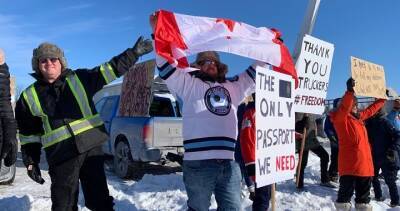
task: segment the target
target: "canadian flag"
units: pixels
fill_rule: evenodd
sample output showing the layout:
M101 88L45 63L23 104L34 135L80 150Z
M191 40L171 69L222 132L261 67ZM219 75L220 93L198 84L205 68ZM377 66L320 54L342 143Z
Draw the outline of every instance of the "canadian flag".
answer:
M184 68L189 66L186 56L192 55L204 51L217 51L235 54L246 57L265 62L273 66L273 70L290 75L295 79L297 88L298 81L297 74L290 54L287 48L279 38L281 34L278 30L261 27L257 28L247 24L227 19L192 16L174 13L163 10L159 10L156 15L158 17L154 34L155 38L155 45L156 53L164 58L171 64L177 64L178 67Z

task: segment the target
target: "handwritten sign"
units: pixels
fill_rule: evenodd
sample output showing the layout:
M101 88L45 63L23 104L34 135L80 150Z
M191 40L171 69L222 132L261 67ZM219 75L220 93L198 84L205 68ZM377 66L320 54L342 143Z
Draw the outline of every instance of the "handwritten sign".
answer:
M129 117L142 116L149 116L149 109L151 101L152 93L152 87L154 75L155 60L150 60L145 62L139 63L130 68L130 69L124 76L121 92L119 114L121 116Z
M387 98L386 94L385 75L383 66L372 63L355 57L351 57L351 70L352 76L356 82L354 89L356 94L362 96L372 97L385 99Z
M296 163L295 158L295 115L293 107L294 102L294 81L290 76L273 71L258 66L256 78L256 125L256 180L257 186L260 187L285 180L292 179L295 172Z
M308 35L304 35L301 52L296 64L296 68L299 80L299 87L295 91L295 111L298 112L318 114L322 114L325 109L324 103L326 98L328 89L331 66L334 50L333 44L323 41Z

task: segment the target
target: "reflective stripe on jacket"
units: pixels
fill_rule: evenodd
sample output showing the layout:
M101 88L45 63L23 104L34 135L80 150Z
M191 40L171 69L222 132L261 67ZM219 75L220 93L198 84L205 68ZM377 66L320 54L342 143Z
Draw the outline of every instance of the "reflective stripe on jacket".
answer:
M81 82L76 74L70 74L66 79L68 85L71 90L80 109L83 116L83 118L69 123L67 125L54 129L52 129L50 125L48 116L44 113L40 102L34 86L32 85L25 90L22 94L24 99L28 105L31 112L33 116L41 117L43 125L44 134L35 136L25 136L21 134L19 137L22 145L29 143L34 142L42 143L43 147L46 148L57 143L67 139L74 135L77 135L88 130L103 124L102 120L98 114L93 115L89 104L87 95L85 91Z

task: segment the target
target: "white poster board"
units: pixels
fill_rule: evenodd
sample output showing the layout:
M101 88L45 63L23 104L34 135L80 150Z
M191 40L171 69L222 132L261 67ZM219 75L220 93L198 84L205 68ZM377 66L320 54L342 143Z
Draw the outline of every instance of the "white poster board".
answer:
M263 68L258 67L256 78L256 160L256 182L258 187L260 187L285 180L292 179L295 173L296 166L295 155L295 118L293 105L294 95L294 81L291 76L287 75Z
M296 64L296 68L299 80L299 88L295 90L295 111L299 112L317 114L322 114L325 109L324 103L327 95L332 59L334 51L334 45L330 43L323 41L308 35L305 35L302 44L301 52Z

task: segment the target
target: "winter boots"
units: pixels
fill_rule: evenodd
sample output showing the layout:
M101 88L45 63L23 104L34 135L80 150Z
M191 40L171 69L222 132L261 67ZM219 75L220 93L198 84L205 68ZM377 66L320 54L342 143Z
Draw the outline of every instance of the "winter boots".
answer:
M355 207L357 211L372 211L372 205L365 203L356 203Z
M347 202L348 203L341 203L335 202L335 206L337 211L351 211L351 203ZM356 211L372 211L372 205L365 203L356 203L355 208Z
M348 203L343 203L335 202L335 206L337 211L350 211L351 209L351 203L347 202Z
M328 182L324 182L319 185L330 188L337 188L337 186L333 183L329 181Z

